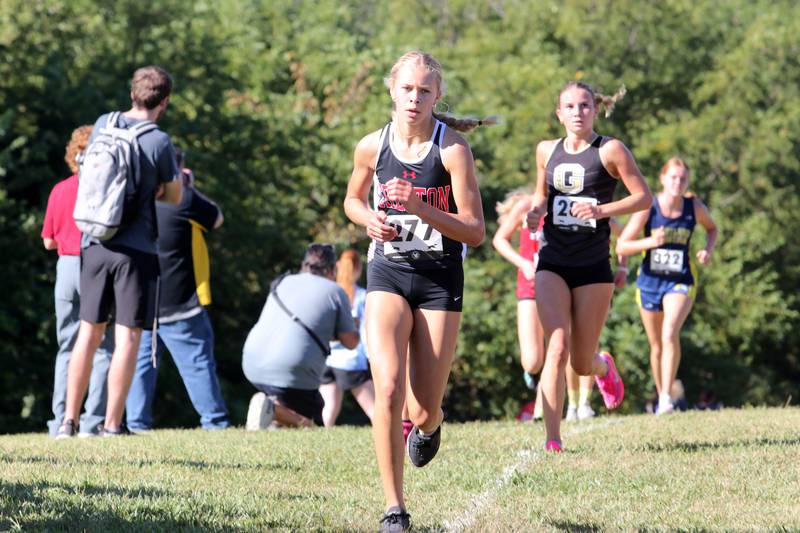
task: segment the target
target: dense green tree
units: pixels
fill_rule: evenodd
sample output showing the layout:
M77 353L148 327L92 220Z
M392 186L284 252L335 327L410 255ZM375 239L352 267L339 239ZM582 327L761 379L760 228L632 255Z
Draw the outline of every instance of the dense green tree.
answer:
M0 273L7 287L0 305L0 351L6 363L0 377L5 393L0 403L2 431L39 430L48 416L55 342L52 297L55 257L41 249L39 232L49 189L68 173L62 157L70 131L106 111L129 106L129 77L136 67L153 62L168 67L177 85L162 126L185 151L201 188L224 207L227 222L210 240L214 286L212 317L217 332L217 355L225 393L238 420L251 391L240 370L241 347L262 306L269 281L279 272L296 267L305 246L312 239L366 247L364 232L347 221L341 207L356 140L389 120L391 105L383 80L395 58L412 47L429 50L443 63L447 88L443 106L456 115L502 115L501 125L469 134L479 176L489 238L496 228L494 205L509 189L533 184L535 143L562 134L553 112L560 85L578 77L610 93L624 83L629 92L611 117L598 122L598 131L621 138L632 150L654 189L662 162L677 153L692 165L692 190L708 203L722 230L712 267L702 270L700 295L684 334L683 377L692 400L702 388L714 388L727 404L782 402L796 390L800 376L798 287L798 145L800 118L796 106L800 78L798 8L791 2L632 1L417 0L383 3L353 1L231 0L221 3L180 0L105 3L94 0L5 0L0 6ZM449 415L459 419L511 416L530 393L522 385L516 342L513 268L494 253L489 240L469 253L462 333L446 403ZM601 345L619 355L628 390L627 411L639 410L652 391L647 347L631 285L616 295ZM176 373L164 364L157 413L159 425L195 425L195 418Z

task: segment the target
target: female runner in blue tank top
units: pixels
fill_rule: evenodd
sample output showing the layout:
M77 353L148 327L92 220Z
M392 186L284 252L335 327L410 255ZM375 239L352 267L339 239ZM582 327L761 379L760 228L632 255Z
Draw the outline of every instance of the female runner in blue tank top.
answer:
M657 414L668 414L675 410L669 393L676 377L681 355L679 335L693 304L696 284L695 268L691 259L690 240L697 222L708 232L705 247L697 252L696 259L702 265L708 265L718 232L707 208L698 198L685 196L689 182L689 166L682 160L674 156L663 166L659 178L663 189L654 200L650 209L636 213L630 219L617 242L617 253L628 255L644 252L644 257L637 280L637 296L640 306L640 312L650 346L650 361L659 398ZM644 229L644 239L637 238Z
M624 388L611 356L597 351L599 338L608 312L614 287L609 255L610 233L608 217L644 210L651 204L651 193L631 154L621 141L596 134L592 126L601 104L612 105L615 99L596 95L590 86L581 82L569 82L559 93L556 114L566 131L565 139L540 141L536 149L537 181L532 211L528 215L528 227L536 227L540 218L546 216L536 275L537 303L543 328L549 341L541 381L543 389L546 451L561 452L560 423L564 403L563 380L568 360L579 375L594 375L607 408L616 408L622 401ZM630 194L621 200L613 201L614 190L620 178Z
M407 530L410 526L403 498L404 441L401 421L404 404L414 425L406 443L410 461L419 468L431 460L438 450L443 418L441 406L455 350L463 299L463 256L466 245L477 246L483 241L485 231L482 208L471 151L467 142L454 130L467 131L486 122L434 115L433 109L443 92L441 66L431 55L420 52L408 52L395 63L386 81L393 103L393 121L362 139L355 148L354 165L344 205L347 216L354 222L365 227L371 242L368 267L366 309L367 339L376 394L373 418L373 438L387 509L381 521L381 531ZM369 187L374 186L372 209L368 204Z

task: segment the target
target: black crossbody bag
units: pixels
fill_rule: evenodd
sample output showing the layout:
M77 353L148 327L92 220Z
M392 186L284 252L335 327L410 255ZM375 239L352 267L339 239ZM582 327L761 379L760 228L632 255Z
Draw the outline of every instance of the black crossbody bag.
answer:
M305 329L322 350L325 356L326 357L330 356L331 352L329 345L322 342L315 332L302 321L299 317L286 307L286 306L277 294L277 287L288 273L285 273L272 282L270 289L270 293L283 311L295 322Z

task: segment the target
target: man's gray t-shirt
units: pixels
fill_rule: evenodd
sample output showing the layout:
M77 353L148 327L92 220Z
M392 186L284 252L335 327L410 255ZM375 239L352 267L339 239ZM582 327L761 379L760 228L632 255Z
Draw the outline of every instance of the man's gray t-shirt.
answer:
M176 179L180 174L176 160L174 148L168 135L160 130L156 129L138 136L140 151L140 187L138 191L139 207L136 215L129 224L123 227L110 239L101 242L105 245L122 246L147 253L157 254L157 230L155 214L155 195L159 185ZM108 114L103 114L95 123L90 142L95 138L101 128L106 126ZM116 127L127 128L141 121L121 115ZM87 248L90 243L100 242L83 234L81 248Z
M319 389L326 362L323 351L306 330L294 321L282 310L273 297L269 296L258 321L250 332L244 345L242 366L245 375L252 384L309 390ZM336 338L339 334L356 331L351 314L349 299L341 287L329 279L308 272L286 276L278 286L277 292L286 307L314 331L322 342L327 343Z

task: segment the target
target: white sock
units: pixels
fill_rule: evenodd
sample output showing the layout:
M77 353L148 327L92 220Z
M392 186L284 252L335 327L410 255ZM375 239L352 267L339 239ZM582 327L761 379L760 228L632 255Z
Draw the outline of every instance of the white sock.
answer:
M659 404L660 406L664 406L671 405L672 401L670 395L667 393L661 393L659 396Z
M423 437L427 438L432 436L436 431L438 429L438 425L437 428L432 431L429 433L424 432L420 427L419 431L420 433Z

